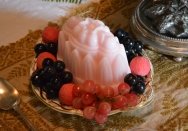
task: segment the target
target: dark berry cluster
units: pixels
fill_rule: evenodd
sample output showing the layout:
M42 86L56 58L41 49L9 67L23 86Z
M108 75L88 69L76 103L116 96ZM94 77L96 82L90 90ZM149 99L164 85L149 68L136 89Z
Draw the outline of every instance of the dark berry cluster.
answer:
M59 61L52 62L54 61L46 57L43 62L43 68L37 70L32 74L31 79L32 84L37 87L40 87L41 90L46 92L46 97L49 99L57 98L58 97L58 93L62 85L67 83L71 83L73 79L73 76L71 72L63 70L65 69L65 65L64 62L57 60Z
M143 45L141 41L135 41L131 38L127 32L120 28L121 29L117 29L114 34L119 40L119 41L122 45L123 43L127 56L129 63L135 56L142 55L142 53Z
M57 45L59 44L50 42L45 44L41 43L37 44L34 48L36 54L36 58L40 53L45 52L49 52L53 54L55 57L57 53Z
M46 97L49 99L53 99L58 97L58 93L62 85L67 83L71 83L73 80L73 76L71 72L65 70L65 64L64 62L59 60L55 61L50 58L44 58L42 62L42 68L35 71L33 73L31 77L31 81L33 85L40 88L41 92L43 91L46 92ZM46 52L46 51L56 56L57 50L57 44L51 43L45 44L39 43L41 44L37 44L34 48L36 55L37 56L38 56L44 52Z
M129 64L133 58L137 56L142 56L143 45L141 41L133 40L129 35L127 32L120 28L121 29L117 29L114 34L118 39L121 45L122 44L123 44L125 49L126 54L128 59ZM131 91L132 91L138 94L143 94L145 90L146 86L145 81L145 77L144 77L130 73L131 74L126 75L124 79L124 82L130 85L131 89Z
M138 94L143 94L145 90L146 86L145 81L145 77L140 76L136 75L134 75L130 73L131 74L126 75L124 79L124 82L129 84L131 88L132 91Z

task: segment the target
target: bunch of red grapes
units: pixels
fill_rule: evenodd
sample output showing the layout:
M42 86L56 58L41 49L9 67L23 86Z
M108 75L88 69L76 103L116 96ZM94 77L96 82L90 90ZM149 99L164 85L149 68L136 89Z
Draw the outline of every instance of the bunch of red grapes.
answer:
M73 108L82 110L83 112L83 116L88 119L90 120L94 119L97 123L101 124L106 122L108 117L108 116L112 110L121 109L125 109L129 107L136 106L139 102L140 100L138 95L131 91L131 87L127 83L123 83L119 84L116 91L113 87L107 86L109 87L101 87L100 85L96 84L91 80L87 80L82 84L78 85L74 84L66 84L60 89L59 94L59 99L62 104L62 106L67 105L73 106Z

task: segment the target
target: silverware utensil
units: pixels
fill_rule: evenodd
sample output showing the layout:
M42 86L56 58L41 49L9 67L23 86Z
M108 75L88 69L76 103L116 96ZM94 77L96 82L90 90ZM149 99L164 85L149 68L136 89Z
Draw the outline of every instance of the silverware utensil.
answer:
M20 97L18 92L14 86L12 85L6 80L0 77L0 109L7 110L14 109L21 117L27 125L29 129L29 130L33 131L37 131L36 130L29 120L27 118L22 112L20 109L19 105L20 101Z

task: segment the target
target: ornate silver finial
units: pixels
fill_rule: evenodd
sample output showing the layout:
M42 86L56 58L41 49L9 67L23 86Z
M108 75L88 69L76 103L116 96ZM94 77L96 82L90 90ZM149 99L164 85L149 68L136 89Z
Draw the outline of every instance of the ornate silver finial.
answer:
M166 1L158 0L153 0L153 6L146 9L144 13L150 19L154 21L153 24L154 29L161 34L163 34L167 36L178 38L188 38L188 0L164 0Z

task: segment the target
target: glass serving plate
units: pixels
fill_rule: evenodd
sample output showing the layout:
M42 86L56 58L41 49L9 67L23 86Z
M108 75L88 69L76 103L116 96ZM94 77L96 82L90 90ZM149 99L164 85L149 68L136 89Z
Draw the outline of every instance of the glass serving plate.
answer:
M129 115L143 116L145 114L151 111L152 109L152 103L154 96L154 92L152 87L152 83L153 69L151 62L150 63L152 68L151 69L149 77L149 80L147 84L147 87L144 94L142 95L140 99L140 103L136 106L135 107L131 107L124 109L119 109L111 111L109 115L111 115L123 112L128 114ZM62 107L58 99L55 99L51 100L46 98L45 92L41 92L44 94L41 96L40 88L39 87L35 87L31 82L31 86L32 90L38 99L47 106L52 109L62 113L74 115L83 116L82 110L77 109L72 108L74 107L68 106L63 105ZM30 69L30 76L36 69L36 59L34 59L32 65Z
M173 56L176 61L181 61L183 57L188 57L188 39L175 38L163 35L157 32L153 29L152 23L144 14L145 9L146 9L152 5L152 0L142 0L139 4L135 10L134 14L132 16L131 23L131 27L132 31L137 38L138 39L142 41L143 41L144 44L148 45L148 47L154 50L167 55Z

